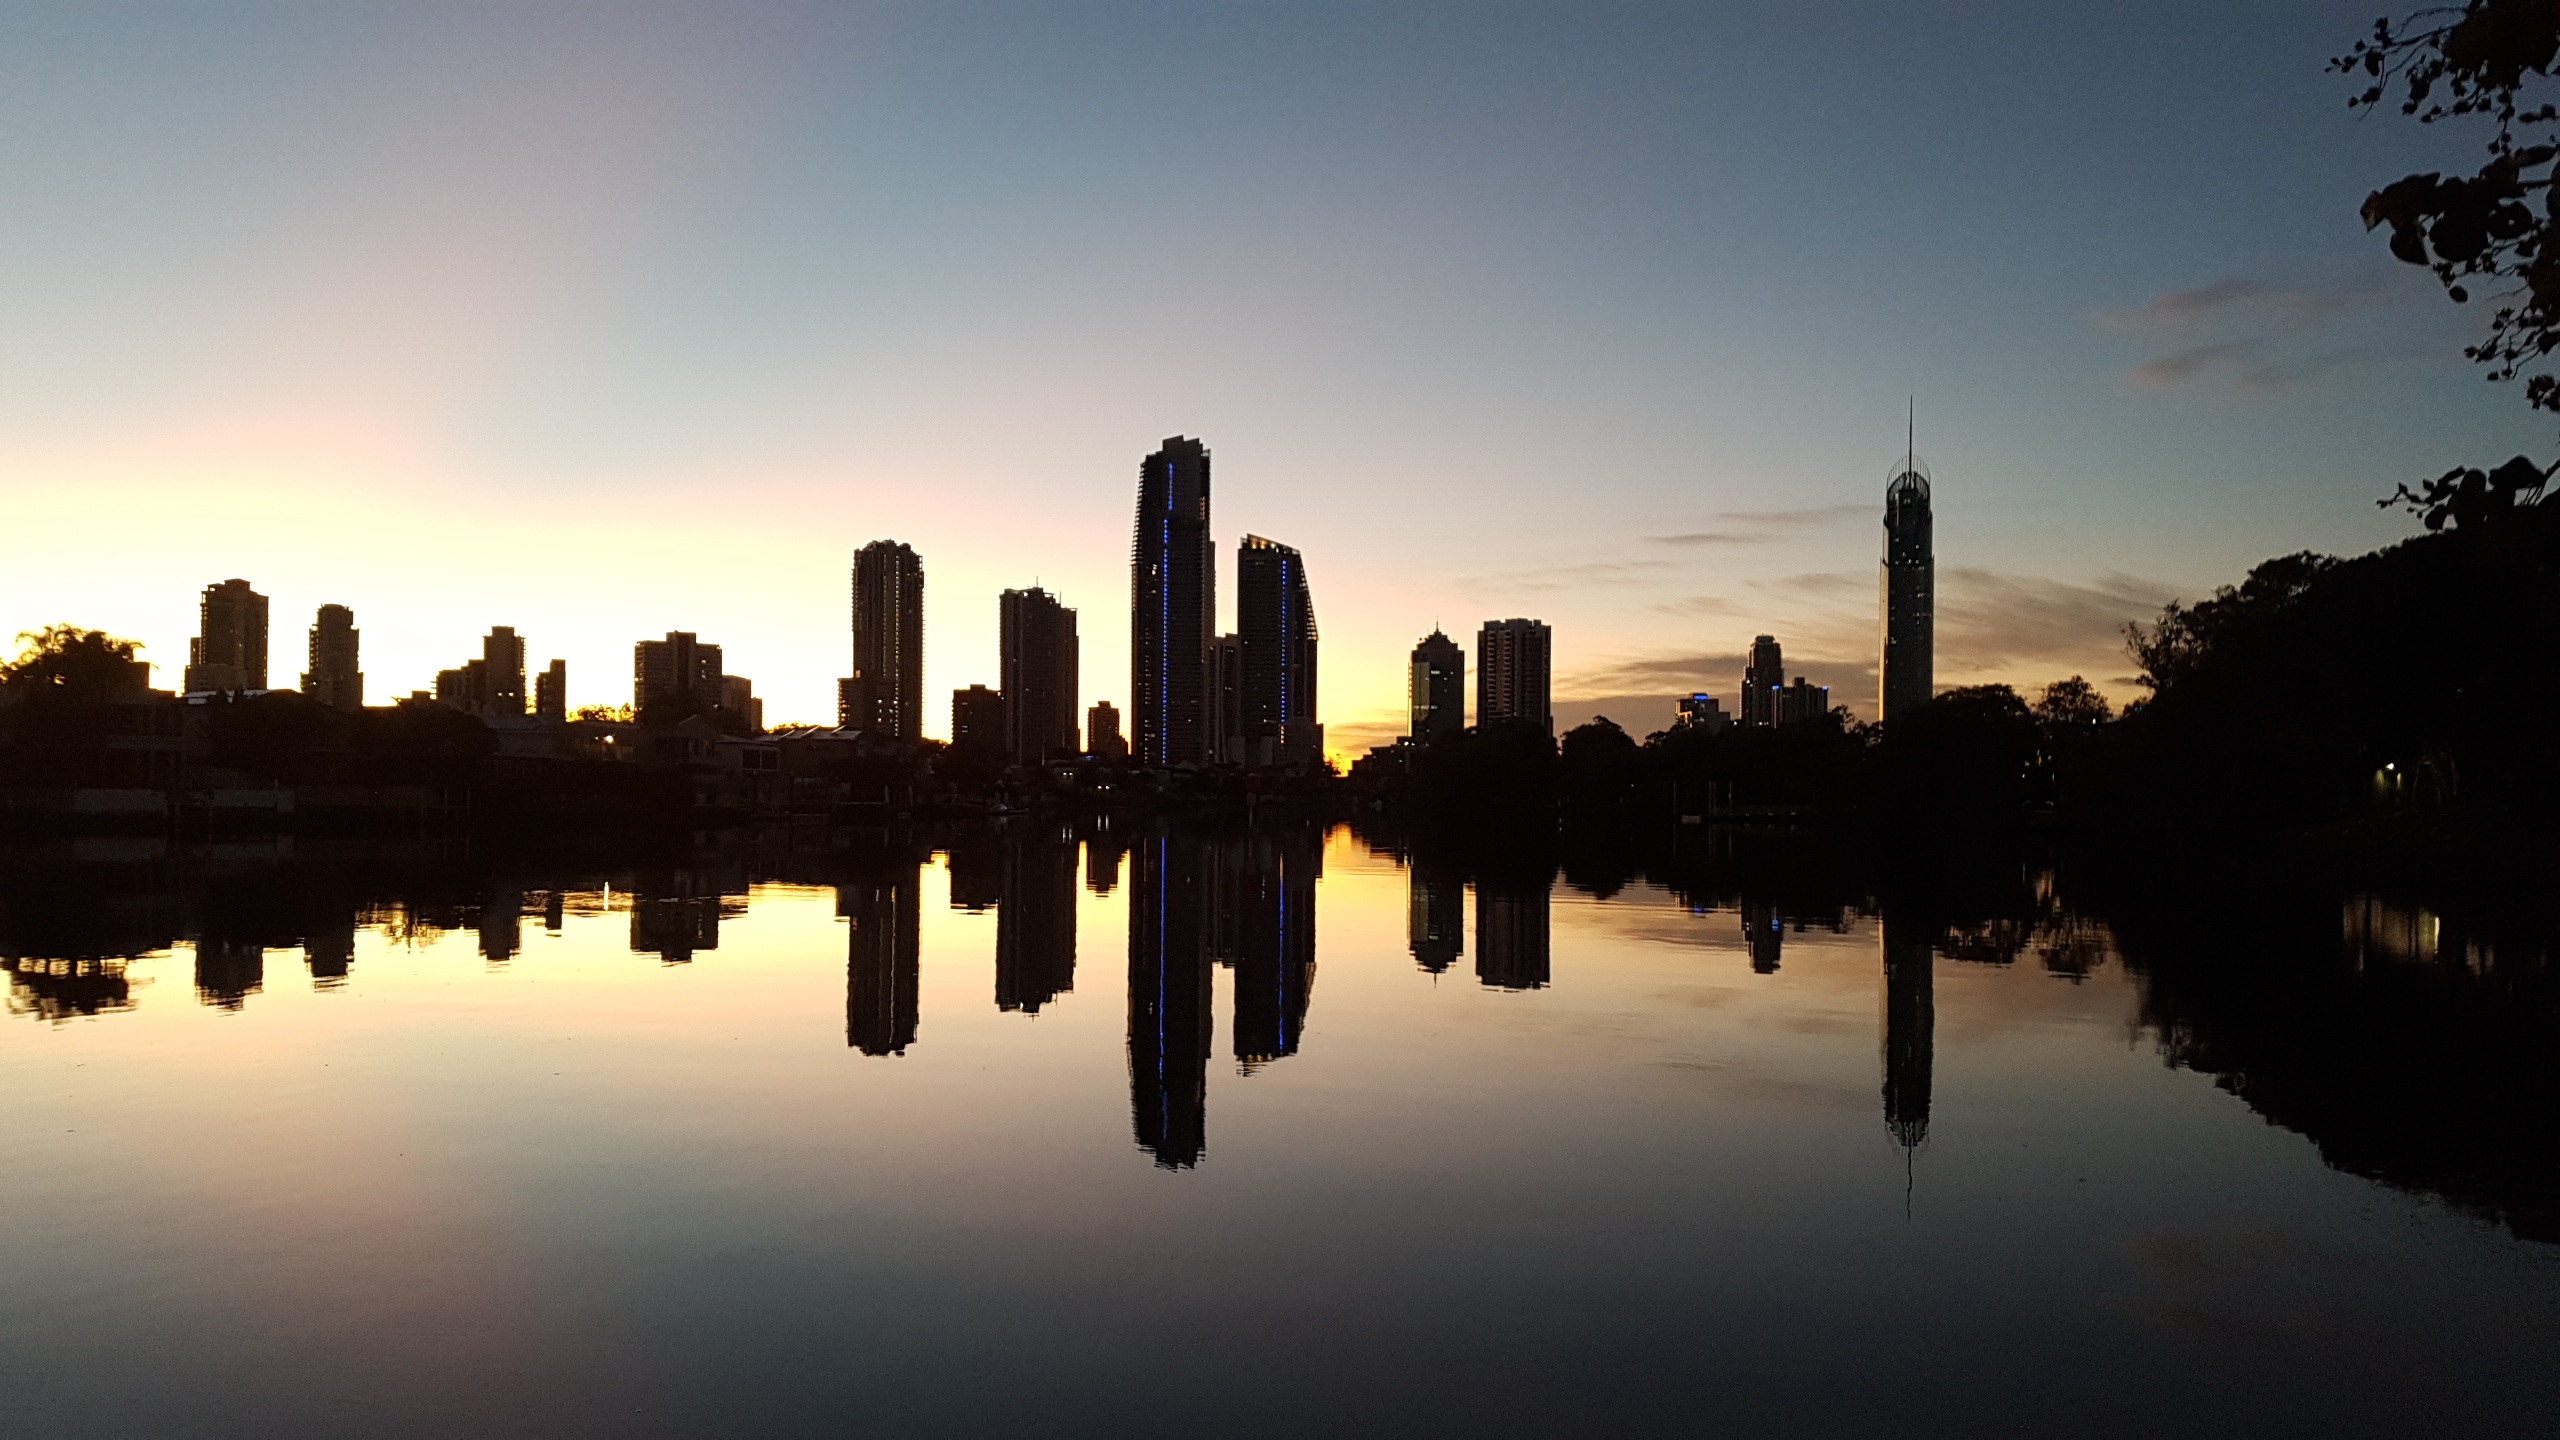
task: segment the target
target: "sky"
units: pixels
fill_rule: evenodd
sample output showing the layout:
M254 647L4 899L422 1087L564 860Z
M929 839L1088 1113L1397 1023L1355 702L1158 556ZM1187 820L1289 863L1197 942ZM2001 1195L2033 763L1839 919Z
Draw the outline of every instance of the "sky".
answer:
M1935 484L1939 685L2087 677L2132 699L2120 627L2297 549L2358 553L2413 532L2371 502L2403 480L2549 447L2550 425L2459 357L2481 322L2360 229L2363 194L2409 170L2471 168L2479 136L2353 113L2324 65L2379 13L2367 4L2018 5L938 4L0 6L0 632L68 621L136 639L174 685L204 585L239 575L272 597L271 683L293 685L318 604L356 610L370 700L424 688L501 623L568 664L572 704L627 702L634 640L692 629L756 684L768 721L832 720L853 549L894 537L925 557L929 733L948 735L947 691L996 679L997 593L1037 582L1080 610L1084 700L1128 701L1128 563L1138 461L1168 435L1209 443L1226 614L1236 541L1260 533L1305 553L1322 633L1321 712L1337 752L1402 732L1408 651L1424 633L1531 615L1553 625L1559 727L1605 712L1641 735L1692 689L1733 697L1754 634L1857 714L1873 716L1881 494L1911 407Z

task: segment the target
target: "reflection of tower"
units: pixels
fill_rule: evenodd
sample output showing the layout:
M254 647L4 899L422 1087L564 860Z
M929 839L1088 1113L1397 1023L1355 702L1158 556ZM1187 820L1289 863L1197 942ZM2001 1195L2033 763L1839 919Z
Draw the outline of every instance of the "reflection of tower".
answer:
M1310 832L1290 831L1274 835L1258 835L1220 847L1227 872L1220 887L1223 909L1232 904L1233 926L1226 950L1234 965L1233 1050L1244 1070L1298 1051L1316 968L1314 897L1321 857L1320 844Z
M1196 1165L1205 1150L1206 1066L1211 1047L1211 976L1204 934L1203 847L1155 835L1141 840L1135 849L1129 893L1129 1040L1134 1130L1137 1143L1167 1169Z
M1916 1148L1926 1139L1931 1099L1934 1019L1932 946L1928 936L1888 918L1883 925L1884 1015L1882 1099L1886 1124L1898 1144L1907 1150Z
M247 997L263 988L263 947L256 943L205 939L198 940L195 953L195 981L201 1002L237 1011Z
M1088 839L1086 843L1087 885L1094 893L1107 896L1118 886L1122 858L1127 852L1127 846L1117 835L1107 830Z
M989 829L982 827L964 830L951 842L946 855L951 909L981 912L998 905L1002 895L1005 838Z
M1926 703L1933 694L1933 637L1934 569L1930 480L1926 468L1909 450L1888 483L1884 521L1884 552L1881 577L1882 639L1880 663L1881 715L1886 721Z
M1420 968L1435 975L1446 971L1463 955L1463 880L1439 872L1417 860L1408 867L1409 933L1411 952Z
M1550 978L1549 888L1543 884L1496 890L1480 882L1477 888L1477 977L1484 986L1513 990L1542 988Z
M1075 961L1077 880L1075 844L1049 827L1026 825L1006 839L997 918L995 997L998 1008L1036 1014L1043 1005L1073 987Z
M522 897L520 890L494 889L483 896L476 927L481 955L489 961L504 961L513 958L520 949Z
M721 900L716 884L708 894L697 893L701 882L692 872L679 870L666 882L666 893L652 894L645 888L636 893L630 908L630 949L636 953L655 953L667 964L689 963L696 952L718 949ZM511 917L507 922L508 953L512 955L516 924Z
M1746 941L1750 952L1753 972L1760 974L1772 974L1779 970L1784 932L1784 918L1769 900L1746 897L1741 900L1740 910Z
M915 1041L918 1027L919 919L917 871L902 865L894 874L855 881L838 889L838 911L850 924L847 1014L847 1043L868 1055L897 1055Z
M315 982L325 988L343 981L350 971L355 940L355 924L353 915L330 916L323 924L315 925L304 936L305 961Z

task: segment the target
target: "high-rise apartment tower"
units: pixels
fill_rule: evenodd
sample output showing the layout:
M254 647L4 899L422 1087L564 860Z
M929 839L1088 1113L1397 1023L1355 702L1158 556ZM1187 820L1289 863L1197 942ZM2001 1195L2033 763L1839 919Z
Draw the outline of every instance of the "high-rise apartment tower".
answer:
M864 546L854 557L851 588L853 672L840 708L842 723L891 738L911 740L921 738L924 713L923 671L924 641L923 600L924 575L919 555L904 543L882 540Z
M1012 763L1033 766L1078 752L1077 704L1080 675L1076 613L1040 588L1003 591L1000 598L1000 690L1003 698L1005 746Z
M1143 764L1158 767L1211 760L1215 747L1209 731L1208 650L1215 633L1215 562L1210 525L1211 479L1209 450L1199 440L1176 436L1142 462L1132 556L1132 720L1134 756Z
M1934 567L1930 478L1923 463L1908 447L1887 485L1881 577L1882 638L1880 663L1881 717L1888 720L1928 702L1934 692L1933 659Z
M343 711L359 710L363 704L363 677L359 669L359 632L355 627L352 611L344 605L321 605L309 633L308 669L301 678L302 693L319 703Z
M1318 630L1302 556L1291 546L1250 534L1239 545L1237 560L1237 601L1245 762L1249 765L1303 765L1322 760L1321 730L1317 717Z
M1437 628L1412 651L1409 682L1410 736L1420 743L1440 735L1461 730L1465 727L1465 657L1462 648Z
M264 691L267 687L268 598L252 589L248 581L234 578L205 588L200 601L200 634L191 640L189 662L184 673L184 689L189 692L224 691Z
M1552 632L1546 624L1537 620L1515 618L1483 623L1477 641L1477 722L1479 726L1509 721L1535 722L1552 734L1551 683Z

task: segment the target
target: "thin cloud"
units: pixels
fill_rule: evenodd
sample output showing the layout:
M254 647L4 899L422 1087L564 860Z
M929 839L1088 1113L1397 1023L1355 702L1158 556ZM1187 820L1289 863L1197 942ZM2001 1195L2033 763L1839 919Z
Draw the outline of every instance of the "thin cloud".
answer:
M1780 538L1773 534L1762 533L1758 534L1727 532L1690 532L1686 533L1645 537L1647 543L1673 547L1695 547L1762 544Z
M2138 389L2165 389L2180 385L2217 366L2232 362L2243 353L2241 347L2231 344L2214 344L2190 348L2139 365L2127 372L2127 377Z
M2326 355L2305 356L2300 351L2308 338L2358 314L2390 303L2390 293L2378 281L2333 287L2278 288L2235 276L2155 297L2142 305L2098 311L2093 318L2103 328L2153 336L2175 349L2129 368L2125 379L2136 388L2162 391L2221 374L2234 392L2253 397L2277 393L2379 358L2368 345L2333 346Z
M1749 528L1708 530L1645 537L1648 543L1676 547L1764 544L1784 537L1779 532L1826 526L1852 517L1867 518L1877 513L1874 505L1851 503L1799 509L1721 512L1716 519Z
M1609 562L1596 562L1459 579L1453 582L1458 589L1473 594L1496 591L1504 593L1542 593L1605 586L1643 583L1655 571L1672 568L1672 562L1665 560L1633 560Z
M2110 328L2145 329L2185 323L2268 293L2267 288L2257 282L2232 276L2187 290L2160 294L2142 305L2099 311L2097 321Z

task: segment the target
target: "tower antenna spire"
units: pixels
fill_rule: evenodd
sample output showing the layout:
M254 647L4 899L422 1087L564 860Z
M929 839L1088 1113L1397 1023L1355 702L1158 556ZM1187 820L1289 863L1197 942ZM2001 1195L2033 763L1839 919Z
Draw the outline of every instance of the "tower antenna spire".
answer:
M1916 395L1907 397L1907 425L1906 472L1915 468L1916 456Z

